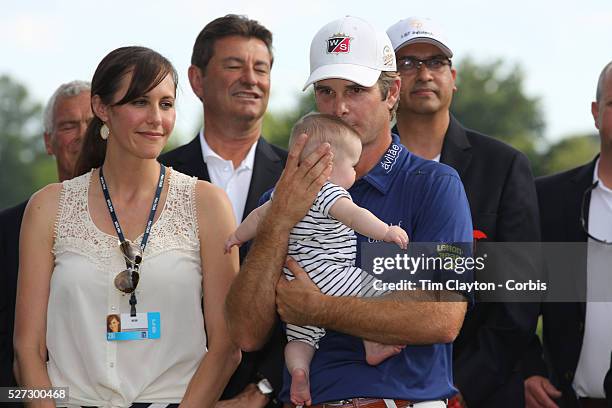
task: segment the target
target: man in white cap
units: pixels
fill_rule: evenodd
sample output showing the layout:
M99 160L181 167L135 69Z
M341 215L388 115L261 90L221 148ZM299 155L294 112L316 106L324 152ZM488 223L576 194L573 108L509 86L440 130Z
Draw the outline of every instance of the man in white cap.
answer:
M527 157L515 149L493 138L463 127L449 111L454 91L457 72L452 66L452 53L449 43L438 26L428 18L411 17L392 25L387 32L393 45L402 82L396 129L403 145L416 155L452 166L458 172L465 187L470 205L475 239L488 241L535 242L540 240L537 200L533 177ZM522 407L524 403L521 377L514 370L535 330L537 315L537 305L522 303L478 303L468 313L453 350L455 383L468 407ZM532 268L528 254L523 254L522 267ZM494 262L488 262L486 272L495 271Z
M301 138L290 152L285 170L276 188L270 211L260 225L257 238L230 291L226 304L230 333L243 350L257 349L264 343L277 321L277 311L283 321L295 324L320 326L328 329L313 359L309 375L313 407L407 407L428 408L445 407L445 400L456 393L452 380L452 342L460 329L467 305L462 294L445 291L399 291L377 298L335 297L324 295L292 259L285 262L297 278L289 282L280 276L285 261L288 237L292 228L306 213L329 172L328 155L322 147L298 166L298 158L305 139ZM358 179L349 191L355 203L366 208L388 224L399 225L407 231L412 242L467 243L471 249L471 221L466 197L457 173L449 167L414 156L401 145L397 136L391 134L391 122L399 96L400 80L396 72L395 57L388 37L365 21L354 17L347 17L325 25L314 37L310 52L311 74L304 87L314 84L317 109L323 113L336 115L354 128L360 135L363 146L361 158L355 168ZM373 367L366 363L361 338L388 344L407 344L403 351ZM288 373L284 373L286 380L280 399L288 401ZM472 274L456 275L452 278L469 281ZM358 235L359 246L368 240Z

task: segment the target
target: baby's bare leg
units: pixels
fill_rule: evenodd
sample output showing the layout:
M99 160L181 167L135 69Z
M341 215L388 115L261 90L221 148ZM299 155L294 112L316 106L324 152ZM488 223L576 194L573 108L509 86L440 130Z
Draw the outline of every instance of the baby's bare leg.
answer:
M285 348L285 359L288 370L292 378L290 390L290 396L291 402L297 406L305 405L310 407L311 403L311 399L309 381L309 370L311 361L314 355L315 349L308 343L296 340L293 340L288 342Z
M402 349L406 347L406 345L387 345L379 343L366 340L363 340L366 356L366 360L368 364L373 365L377 365L385 360L390 357L400 353Z

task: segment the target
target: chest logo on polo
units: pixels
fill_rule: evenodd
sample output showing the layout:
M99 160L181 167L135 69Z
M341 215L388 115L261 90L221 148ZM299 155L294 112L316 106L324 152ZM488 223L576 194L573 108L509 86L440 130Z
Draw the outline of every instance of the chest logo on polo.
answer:
M350 43L353 38L341 33L335 34L327 40L327 53L350 53Z

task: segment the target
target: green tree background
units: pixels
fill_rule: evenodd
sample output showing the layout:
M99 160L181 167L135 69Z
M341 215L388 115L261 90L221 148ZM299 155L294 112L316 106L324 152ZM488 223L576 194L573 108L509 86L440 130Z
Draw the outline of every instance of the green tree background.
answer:
M555 173L583 164L592 159L599 150L599 139L596 133L581 135L567 135L559 141L551 142L544 137L545 125L540 97L528 95L525 91L525 74L519 65L508 65L501 60L479 62L467 56L456 65L458 71L457 82L458 90L454 96L451 111L466 126L500 139L524 152L529 158L536 176ZM42 139L42 125L41 104L31 99L26 88L7 76L0 76L0 209L16 204L30 196L36 190L57 179L54 160L45 154ZM264 119L263 133L268 141L286 148L291 129L296 120L304 114L315 109L313 94L309 92L296 97L298 102L295 108L279 111L268 111ZM175 134L170 141L184 140ZM173 143L166 150L176 147Z
M15 204L25 199L36 189L46 184L44 174L50 170L55 172L53 162L45 159L44 147L41 142L42 136L41 104L30 99L27 89L7 76L0 76L0 83L0 208Z
M467 56L458 64L457 85L458 90L454 96L451 111L465 126L497 138L513 146L527 155L530 160L534 174L538 176L556 173L585 163L592 159L599 150L599 136L594 132L588 135L569 135L558 141L553 143L545 139L544 134L545 127L540 98L526 95L524 88L525 74L519 65L508 66L501 60L485 63L478 63Z
M543 142L545 125L542 115L539 98L527 96L524 91L524 74L519 66L513 66L508 70L500 59L490 63L478 64L472 59L467 57L458 64L457 85L457 91L454 97L451 109L454 114L465 126L500 139L519 149L528 156L536 173L541 173L539 157L537 147Z

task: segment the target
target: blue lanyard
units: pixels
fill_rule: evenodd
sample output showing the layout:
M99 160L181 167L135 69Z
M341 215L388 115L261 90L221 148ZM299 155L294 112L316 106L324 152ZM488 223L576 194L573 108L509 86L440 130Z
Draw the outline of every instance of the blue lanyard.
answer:
M164 165L160 163L160 173L154 198L152 204L148 220L140 246L143 253L145 249L151 229L163 187L165 177L166 169ZM125 237L123 233L112 202L103 173L103 168L100 166L99 176L102 189L108 209L116 231L121 244L126 241Z
M160 173L154 198L151 207L150 213L140 246L143 255L148 240L161 194L163 188L166 170L164 165L160 163ZM127 242L123 233L113 205L103 173L103 167L101 166L99 170L99 176L102 189L108 209L116 231L121 243ZM131 309L131 316L136 316L136 310L137 298L136 300L135 289L131 294L129 302ZM132 271L133 267L129 269Z

